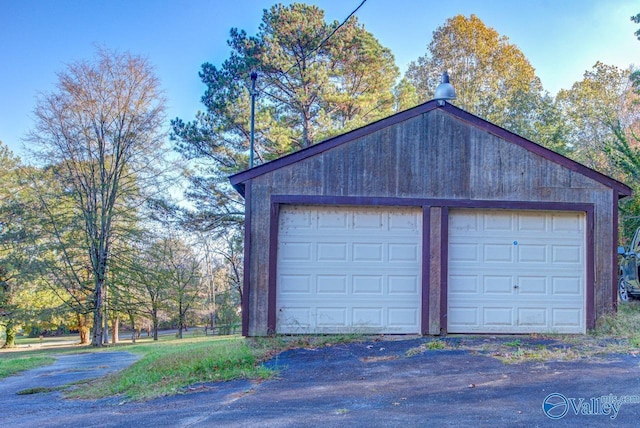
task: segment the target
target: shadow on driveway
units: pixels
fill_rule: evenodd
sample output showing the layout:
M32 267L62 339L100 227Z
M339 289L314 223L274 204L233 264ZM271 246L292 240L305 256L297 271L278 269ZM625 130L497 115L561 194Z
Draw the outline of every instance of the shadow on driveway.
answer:
M8 411L0 412L0 426L33 427L59 426L190 427L224 426L239 427L292 426L354 427L473 426L637 426L640 419L640 403L628 403L612 407L599 397L606 396L640 401L640 360L631 354L606 354L570 361L527 362L508 365L491 356L484 343L507 342L506 338L446 338L447 349L428 349L429 337L408 340L382 340L286 351L265 364L280 371L276 379L261 382L241 381L195 385L182 395L143 402L122 404L117 397L103 400L64 400L58 392L25 396L15 396L16 386L6 386L36 378L36 372L56 367L38 369L0 382L0 406ZM107 370L117 369L116 364L94 361L101 356L110 354L124 366L133 362L135 357L122 352L59 357L75 367L86 368L89 363ZM513 342L515 348L556 347L559 356L568 345L553 340L539 341L525 337ZM543 402L551 393L545 409L553 419L543 411ZM42 386L39 379L29 387Z

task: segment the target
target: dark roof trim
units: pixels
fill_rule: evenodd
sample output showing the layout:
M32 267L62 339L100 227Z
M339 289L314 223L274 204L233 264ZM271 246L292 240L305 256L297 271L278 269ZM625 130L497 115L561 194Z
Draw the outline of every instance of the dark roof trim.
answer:
M622 197L629 196L633 193L629 187L622 183L544 147L485 120L449 103L432 100L415 107L401 112L338 136L332 138L269 162L233 175L229 177L230 182L239 193L244 196L244 182L256 177L318 154L350 141L370 134L390 126L426 113L435 109L440 108L461 120L469 123L476 127L522 147L547 159L586 176L615 190Z

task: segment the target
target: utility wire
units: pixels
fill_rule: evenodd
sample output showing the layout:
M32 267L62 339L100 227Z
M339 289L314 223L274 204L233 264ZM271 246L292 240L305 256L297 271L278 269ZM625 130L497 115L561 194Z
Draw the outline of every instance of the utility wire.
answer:
M333 35L342 27L343 27L350 18L365 4L367 0L362 0L360 4L331 32L328 36L323 39L319 45L303 57L301 60L305 60L309 58L313 54L321 48L324 44L328 42ZM297 63L294 63L285 71L282 74L286 75L295 67ZM273 98L275 98L273 95L266 92L261 91L256 88L254 91L263 93Z
M341 24L340 24L326 37L322 41L319 45L301 59L305 60L309 58L313 54L317 51L343 26L364 4L368 0L362 0L362 2L345 18ZM294 64L282 74L287 74L293 69L296 64Z

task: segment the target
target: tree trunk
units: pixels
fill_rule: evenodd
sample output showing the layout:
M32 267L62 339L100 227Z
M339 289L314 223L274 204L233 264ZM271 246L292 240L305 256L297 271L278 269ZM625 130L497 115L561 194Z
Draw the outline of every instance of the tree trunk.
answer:
M93 310L93 327L92 340L91 345L97 347L103 347L103 297L102 290L104 283L97 278L95 286L95 290L93 298L94 309Z
M137 330L135 322L135 318L131 312L129 312L129 317L131 325L132 337L131 335L132 343L136 343L136 336L140 337L139 336L139 332L137 332Z
M310 132L311 124L306 109L305 110L305 111L301 113L302 125L303 130L302 135L302 148L305 148L311 145L310 137L311 139Z
M152 313L153 334L153 340L156 341L158 340L158 324L157 311L155 308Z
M103 330L103 344L108 346L109 342L109 326L108 303L108 288L105 283L103 293L103 321L104 325Z
M184 322L183 309L182 302L180 299L179 304L179 308L178 329L178 338L181 339L183 338L183 330Z
M78 328L80 339L80 345L86 345L90 343L89 335L90 331L89 327L87 325L87 318L86 314L77 314Z
M117 344L119 340L119 314L115 314L112 323L112 344Z
M6 335L6 339L4 344L1 348L10 348L15 347L16 328L14 322L10 317L5 327Z

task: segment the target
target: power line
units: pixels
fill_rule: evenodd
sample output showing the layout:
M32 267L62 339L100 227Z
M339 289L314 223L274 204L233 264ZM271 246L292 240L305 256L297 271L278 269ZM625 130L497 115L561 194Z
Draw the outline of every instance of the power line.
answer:
M251 122L250 164L251 169L253 166L254 136L254 109L255 97L257 93L255 85L258 74L255 70L251 72L252 85L251 90L252 107L251 112ZM319 45L307 54L303 56L302 60L306 60L323 46L340 28L344 26L349 19L362 7L367 0L362 0L360 4L326 37L321 42ZM293 69L296 64L292 64L283 74L286 75ZM267 92L263 92L269 96L276 98Z
M307 54L301 59L305 60L307 59L322 47L341 27L345 25L348 20L362 7L367 0L363 0L334 30L326 37L321 41L319 45ZM294 64L282 74L287 74L294 68L295 64Z

